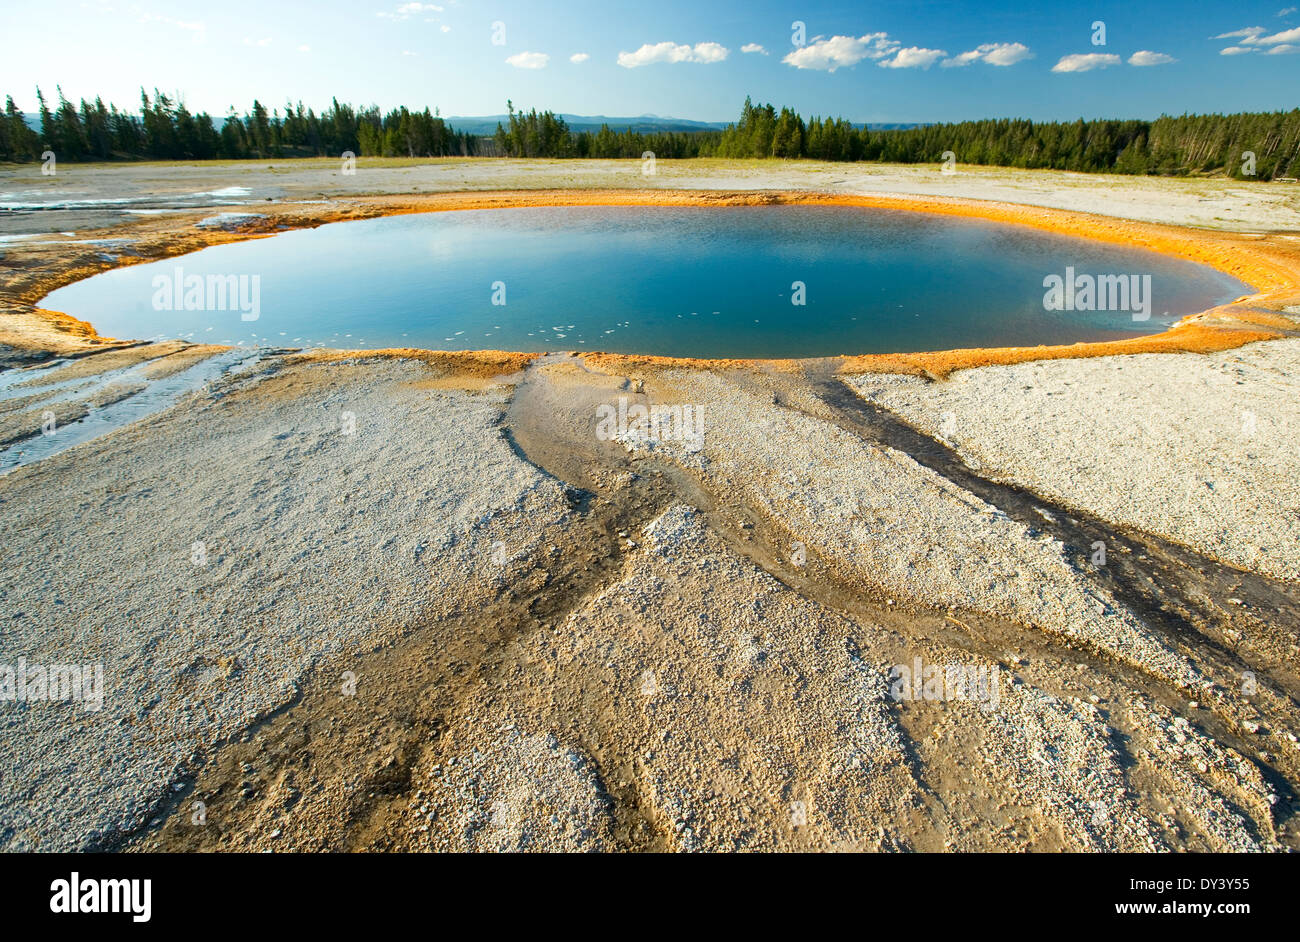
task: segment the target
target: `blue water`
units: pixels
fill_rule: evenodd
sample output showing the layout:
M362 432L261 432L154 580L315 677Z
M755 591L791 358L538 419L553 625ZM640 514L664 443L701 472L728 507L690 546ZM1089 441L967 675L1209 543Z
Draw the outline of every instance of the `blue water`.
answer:
M175 338L227 344L367 348L410 346L435 349L578 350L708 357L790 357L1095 341L1157 332L1180 317L1248 293L1248 287L1216 271L1149 252L974 220L848 207L785 206L725 208L533 208L446 212L342 223L211 248L172 260L114 270L56 291L41 304L89 321L104 335L135 339ZM1044 278L1071 265L1077 273L1151 276L1151 319L1137 322L1130 311L1051 311L1044 308ZM178 266L185 275L246 276L246 290L257 276L259 307L257 320L242 320L240 310L158 310L154 276L173 277ZM791 304L796 280L804 283L805 305Z

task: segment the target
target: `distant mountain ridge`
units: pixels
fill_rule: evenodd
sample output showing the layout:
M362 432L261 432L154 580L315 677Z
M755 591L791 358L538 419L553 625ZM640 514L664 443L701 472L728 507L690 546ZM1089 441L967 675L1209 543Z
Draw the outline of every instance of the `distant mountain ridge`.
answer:
M651 115L644 115L633 117L616 117L601 115L580 115L563 113L559 115L573 132L598 132L604 124L617 133L630 128L634 133L721 131L728 122L704 122ZM498 123L508 127L508 114L482 116L447 116L444 120L457 130L476 135L494 135Z
M571 131L597 133L605 123L615 132L620 133L629 128L635 133L650 133L720 131L733 122L706 122L652 115L629 117L616 117L597 115L559 114ZM477 136L492 136L498 124L508 127L508 114L482 116L452 116L443 118L455 130ZM874 130L899 130L925 126L927 123L867 123L853 122L853 127ZM33 113L23 113L24 120L33 130L40 131L40 115ZM222 115L213 115L214 124L219 130L225 119Z
M733 122L706 122L652 115L644 115L633 117L616 117L601 115L580 115L563 113L558 115L574 133L588 132L597 133L603 125L608 125L612 131L621 132L629 128L635 133L720 131ZM459 131L476 135L494 135L498 123L508 128L508 114L486 116L453 116L444 118L448 124ZM853 127L874 130L899 130L925 126L925 123L869 123L853 122Z

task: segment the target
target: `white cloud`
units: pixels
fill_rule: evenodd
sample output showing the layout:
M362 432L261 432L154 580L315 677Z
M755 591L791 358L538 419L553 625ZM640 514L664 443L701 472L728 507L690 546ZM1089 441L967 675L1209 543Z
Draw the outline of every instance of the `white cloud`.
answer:
M974 50L962 53L941 63L943 67L964 67L974 62L981 61L994 66L1010 66L1033 56L1028 47L1018 42L1011 43L991 43L981 45Z
M663 42L656 44L644 44L635 52L620 51L616 62L624 68L634 68L657 63L669 63L690 62L710 64L720 62L727 58L730 50L715 42L703 42L693 45Z
M715 42L697 43L694 49L694 61L705 63L714 63L724 61L729 54L729 49Z
M1003 67L1012 65L1034 56L1027 46L1018 42L1013 43L1006 43L990 44L978 47L979 51L985 51L984 61L991 65Z
M445 33L449 33L453 27L445 24L440 27L441 32Z
M525 51L509 57L504 61L517 68L535 70L545 68L549 61L549 54Z
M937 61L948 55L947 51L917 47L908 47L899 50L893 58L878 62L879 66L887 68L917 68L928 69Z
M264 38L255 40L250 37L244 37L242 41L245 46L250 46L265 47L271 44L272 40L269 38Z
M1084 72L1120 64L1122 60L1118 55L1110 54L1091 53L1087 54L1070 54L1061 58L1051 71L1065 73Z
M741 52L747 54L755 54L768 55L768 51L761 44L753 43L747 43L741 47Z
M828 39L818 39L786 55L782 61L799 69L810 69L833 72L842 67L852 66L868 58L878 60L893 54L901 44L889 38L888 33L881 32L864 35L858 38L837 35Z
M1288 7L1278 11L1277 16L1280 17L1284 17L1296 13L1298 8L1296 7Z
M383 11L376 13L378 17L397 21L406 20L416 15L443 12L443 7L439 5L416 2L408 2L399 5L395 11Z
M408 50L403 50L402 53L403 56L414 57L418 57L418 54L412 51Z
M297 47L297 51L301 53L310 53L311 49L310 45L302 44Z
M577 64L587 61L590 57L589 53L576 53L570 56L570 62Z
M1211 37L1214 39L1223 39L1240 38L1247 42L1251 41L1267 32L1263 27L1255 26L1224 33Z
M1167 64L1177 61L1175 58L1167 54L1144 50L1134 53L1127 61L1129 65L1136 66L1153 66Z
M1221 50L1221 55L1238 55L1249 52L1260 51L1269 54L1284 54L1290 51L1290 47L1300 42L1300 27L1269 34L1263 27L1253 26L1211 37L1215 39L1237 39L1238 43Z
M1300 45L1292 44L1282 44L1273 47L1268 50L1268 54L1288 54L1300 51Z

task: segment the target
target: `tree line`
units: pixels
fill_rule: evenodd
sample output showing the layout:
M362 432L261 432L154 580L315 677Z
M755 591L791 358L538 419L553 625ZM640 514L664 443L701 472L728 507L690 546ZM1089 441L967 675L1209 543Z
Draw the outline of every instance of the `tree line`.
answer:
M745 101L738 121L720 131L654 132L615 131L605 124L598 132L574 131L553 111L517 111L509 100L507 121L489 138L456 131L434 110L412 111L404 106L382 114L378 105L360 109L336 100L319 114L299 103L270 111L258 100L241 116L232 108L219 124L207 113L192 114L183 103L155 90L152 99L142 88L139 113L126 112L101 101L70 103L59 88L57 104L51 105L37 89L39 130L30 127L10 95L0 125L0 161L36 160L49 149L61 160L264 158L355 155L392 157L491 156L559 158L641 158L647 151L664 160L704 157L810 159L899 163L959 163L1033 169L1172 175L1223 173L1233 177L1267 180L1300 176L1300 108L1289 112L1164 116L1154 120L1079 120L1071 122L1036 122L1024 119L991 119L893 129L858 128L844 118L803 117L790 108Z
M615 133L606 125L596 134L570 132L563 119L550 112L516 112L508 102L508 127L498 125L493 153L513 157L641 157L646 150L664 158L714 157L731 158L771 158L942 164L947 159L964 164L1109 173L1179 175L1223 172L1233 177L1269 180L1300 175L1300 108L1290 112L1168 116L1153 120L1079 120L1071 122L1036 122L1025 119L993 119L892 129L857 127L844 118L804 118L790 108L755 104L747 97L738 120L721 131L649 134Z
M1300 175L1300 108L1289 112L1167 116L1153 120L1102 120L1063 122L1035 122L1024 119L992 119L884 130L857 128L843 119L812 117L808 122L789 108L776 109L771 104L755 106L747 97L739 121L722 131L714 155L731 158L767 157L899 163L944 163L946 153L958 163L1086 172L1179 175L1195 173L1225 173L1233 177L1269 180Z
M155 89L152 99L142 88L140 110L135 114L105 104L101 98L73 105L58 88L57 105L52 106L37 88L39 130L30 128L12 96L6 96L5 114L0 123L0 161L39 160L43 151L54 151L59 161L138 159L226 159L340 156L346 151L361 156L439 157L475 155L478 138L451 128L435 111L413 112L404 107L382 114L377 105L362 109L333 100L331 106L319 114L300 103L269 111L260 101L254 101L251 110L240 116L233 107L218 125L208 113L192 114L183 103Z

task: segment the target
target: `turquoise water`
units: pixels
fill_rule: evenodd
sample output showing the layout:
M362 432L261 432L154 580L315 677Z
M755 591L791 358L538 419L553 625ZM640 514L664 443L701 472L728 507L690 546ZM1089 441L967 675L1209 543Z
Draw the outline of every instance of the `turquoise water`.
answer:
M534 208L434 213L343 223L212 248L172 260L120 269L59 289L41 304L89 321L104 335L134 339L182 337L193 341L252 345L370 348L409 346L437 349L578 350L711 357L790 357L1104 340L1157 332L1180 317L1248 293L1246 286L1213 270L1143 251L973 220L845 207L786 206L726 208ZM1150 276L1150 319L1136 322L1131 311L1045 310L1045 277L1065 274L1068 265L1078 274ZM243 308L234 293L221 310L166 310L167 303L186 300L173 286L197 275L242 276ZM220 299L199 294L195 303L220 308ZM805 305L792 304L800 281Z

